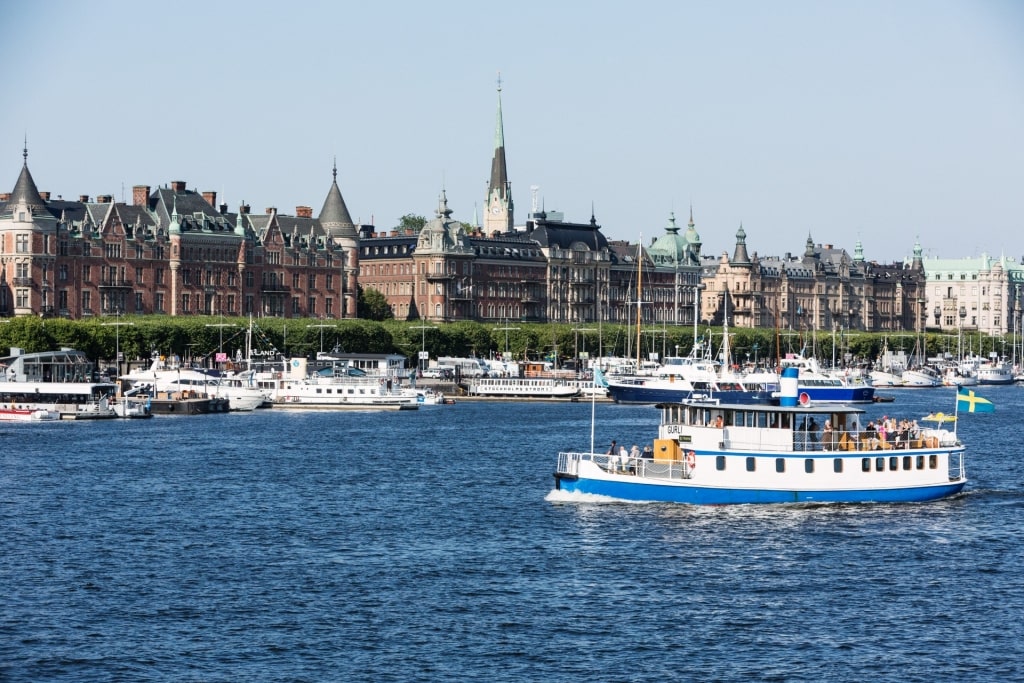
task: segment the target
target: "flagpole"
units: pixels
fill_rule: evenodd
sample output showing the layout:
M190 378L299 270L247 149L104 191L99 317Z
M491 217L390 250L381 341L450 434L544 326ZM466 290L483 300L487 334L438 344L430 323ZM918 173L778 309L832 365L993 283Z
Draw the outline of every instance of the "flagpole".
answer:
M954 428L953 433L955 437L957 435L958 419L959 400L962 387L958 386L956 387L955 396L954 423Z

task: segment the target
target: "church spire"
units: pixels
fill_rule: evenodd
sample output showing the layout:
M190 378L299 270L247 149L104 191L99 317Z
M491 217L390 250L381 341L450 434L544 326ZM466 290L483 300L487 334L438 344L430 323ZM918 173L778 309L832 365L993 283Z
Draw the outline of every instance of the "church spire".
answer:
M498 96L494 148L490 177L485 205L485 230L489 233L496 231L501 232L507 232L511 230L513 225L513 205L507 171L503 129L502 105L501 100L502 83L499 71L497 83L497 92Z

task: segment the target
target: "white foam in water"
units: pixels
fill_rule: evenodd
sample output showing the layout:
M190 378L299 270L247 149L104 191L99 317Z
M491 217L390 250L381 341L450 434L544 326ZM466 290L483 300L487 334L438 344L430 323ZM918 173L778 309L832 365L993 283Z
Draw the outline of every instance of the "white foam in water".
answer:
M619 504L624 503L636 503L640 501L630 501L603 495L561 490L557 489L553 489L545 496L544 500L548 502L567 503L596 503L600 504L615 503Z

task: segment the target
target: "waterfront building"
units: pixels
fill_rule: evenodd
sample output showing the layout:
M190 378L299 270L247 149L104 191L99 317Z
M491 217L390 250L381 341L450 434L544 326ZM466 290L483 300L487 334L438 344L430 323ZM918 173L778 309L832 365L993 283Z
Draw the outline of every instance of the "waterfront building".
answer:
M809 234L802 256L760 257L747 251L745 231L742 224L737 232L733 256L724 251L719 257L704 257L701 277L705 285L701 307L709 324L722 325L727 314L730 327L772 327L799 332L829 332L845 330L882 331L923 331L925 323L924 274L920 245L916 245L913 261L888 265L866 260L859 239L853 255L830 244L816 244Z
M1004 256L995 257L984 254L978 257L952 259L928 258L923 261L927 276L926 295L927 311L931 317L929 324L939 331L954 334L964 331L975 331L990 335L1001 335L1021 332L1022 290L1024 283L1024 267L1012 258Z
M341 317L354 310L353 280L356 268L345 268L345 249L354 232L335 182L321 214L328 218L327 231L309 207L298 207L295 216L282 216L272 206L262 215L252 215L247 204L230 214L226 204L217 205L216 193L188 190L183 180L153 190L147 185L133 186L132 203L115 202L110 194L70 201L39 191L28 167L26 148L21 171L12 193L0 194L0 316L36 315L75 318L120 314L217 315L259 315L289 317Z

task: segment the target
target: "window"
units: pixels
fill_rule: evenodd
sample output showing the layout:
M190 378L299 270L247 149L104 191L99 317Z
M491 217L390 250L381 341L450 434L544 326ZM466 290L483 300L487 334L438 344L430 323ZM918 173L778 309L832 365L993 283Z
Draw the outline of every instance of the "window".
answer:
M928 456L929 460L929 469L937 469L937 454L931 454Z
M885 470L885 457L879 456L881 457L876 457L875 467L876 471L880 472Z
M754 472L756 469L756 459L753 457L746 457L746 471L750 472Z
M91 314L91 292L87 291L82 291L82 310L83 314Z
M16 234L16 253L29 253L29 235L25 234Z
M142 284L144 280L143 279L143 267L135 267L135 276L136 284Z
M316 298L311 295L308 299L308 303L307 316L312 317L316 315Z
M17 308L27 308L29 305L29 289L18 288L16 291L15 299L16 297L16 302L15 304Z
M308 274L308 289L312 290L316 288L316 274Z
M785 473L785 458L776 458L775 467L777 473Z
M89 283L91 280L91 267L88 265L84 265L82 269L82 277L83 283Z
M889 461L889 471L899 471L899 456L890 456Z
M164 298L164 293L156 293L154 297L154 313L165 313Z
M908 455L903 457L903 470L912 470L912 457Z
M325 315L329 317L333 316L333 298L325 298Z
M866 457L862 459L862 472L871 472L871 458Z
M26 262L18 262L16 265L16 278L21 279L29 279L29 264Z
M188 313L190 310L190 294L182 294L181 299L181 313Z
M326 281L325 287L329 292L333 287L333 274L329 273L325 275Z
M726 457L723 455L717 455L716 458L716 469L719 471L724 471L726 468Z
M135 295L135 312L140 313L144 312L143 297L142 293L136 292Z
M164 268L157 268L155 271L155 283L161 286L164 282Z
M924 456L919 454L916 458L916 469L920 470L924 468Z
M839 473L840 475L843 471L843 458L835 458L833 465L834 473Z

